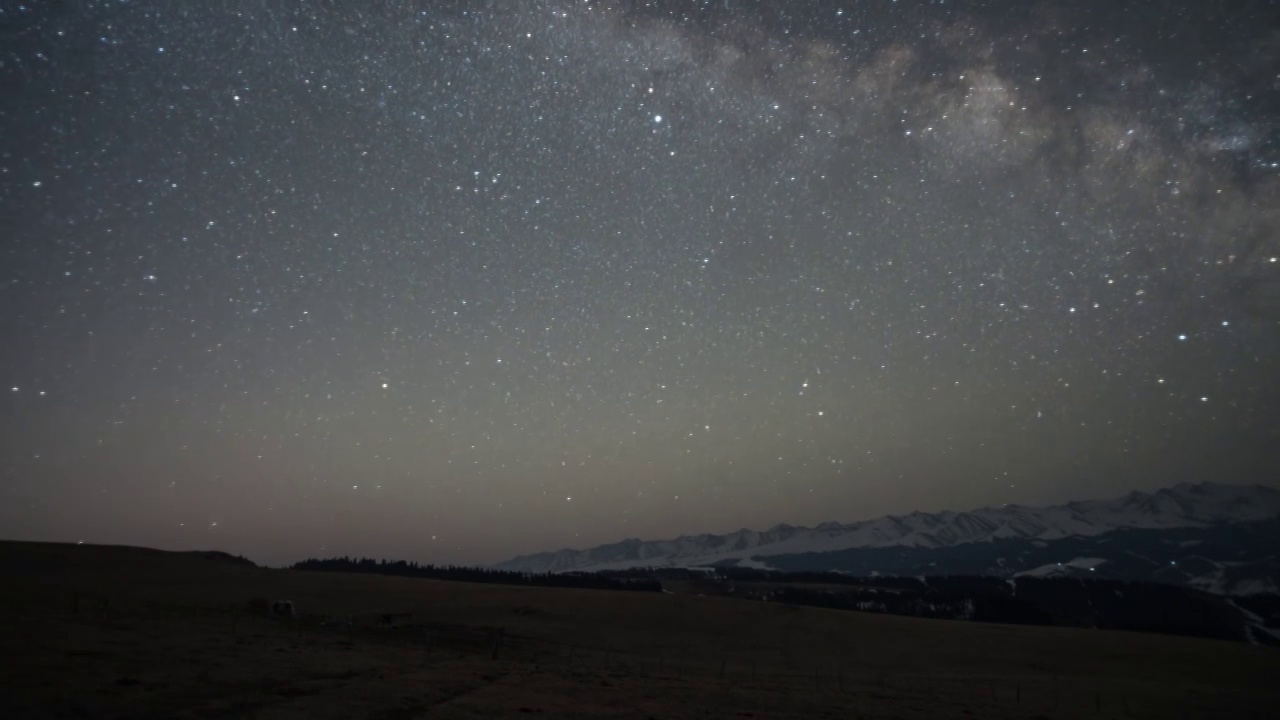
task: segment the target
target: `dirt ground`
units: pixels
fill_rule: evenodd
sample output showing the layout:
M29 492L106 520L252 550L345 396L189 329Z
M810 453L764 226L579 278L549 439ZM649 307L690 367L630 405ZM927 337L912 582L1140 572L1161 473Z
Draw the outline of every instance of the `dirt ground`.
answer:
M1073 718L1079 717L1272 718L1280 711L1280 651L1243 644L1130 633L949 622L794 607L719 598L469 584L375 576L294 572L248 567L221 558L129 548L0 543L0 604L5 626L0 634L0 718L472 718L540 716L562 718ZM248 609L253 598L292 600L301 613L298 620L272 618ZM397 614L395 628L378 625L383 614Z

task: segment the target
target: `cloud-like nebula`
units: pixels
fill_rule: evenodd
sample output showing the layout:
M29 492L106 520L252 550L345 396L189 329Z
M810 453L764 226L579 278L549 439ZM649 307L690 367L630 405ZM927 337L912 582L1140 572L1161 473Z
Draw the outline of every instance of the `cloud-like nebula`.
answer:
M827 5L805 12L801 30L770 33L789 20L725 11L701 22L672 20L663 9L651 14L599 9L588 46L611 81L628 86L662 85L696 120L703 139L728 126L721 139L757 161L750 170L853 172L878 165L936 180L1013 186L1075 216L1086 212L1092 230L1112 216L1141 217L1146 243L1132 237L1097 252L1150 255L1146 272L1156 272L1172 255L1183 268L1197 261L1221 268L1191 270L1222 293L1232 288L1261 292L1258 263L1276 253L1277 112L1275 68L1280 61L1280 40L1265 9L1170 7L1167 12L1031 3L1009 16L1006 8L967 14L920 6L898 8L896 3L880 7ZM729 154L714 159L729 165L743 158Z

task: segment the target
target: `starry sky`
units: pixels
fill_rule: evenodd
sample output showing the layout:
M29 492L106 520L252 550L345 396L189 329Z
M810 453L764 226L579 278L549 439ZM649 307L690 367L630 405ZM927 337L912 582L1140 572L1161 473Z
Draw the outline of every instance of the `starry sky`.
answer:
M437 2L0 2L0 537L224 549L277 565L310 556L365 555L432 562L489 563L522 553L620 540L869 518L880 514L1104 497L1194 480L1280 484L1280 9L1275 2L839 2L492 0Z

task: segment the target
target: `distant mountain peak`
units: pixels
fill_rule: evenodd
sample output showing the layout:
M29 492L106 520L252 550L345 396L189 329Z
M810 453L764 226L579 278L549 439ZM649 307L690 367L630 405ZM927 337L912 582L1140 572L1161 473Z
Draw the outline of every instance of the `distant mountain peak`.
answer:
M841 551L862 548L943 548L975 543L1014 539L1051 541L1071 537L1093 537L1118 529L1194 528L1266 520L1280 515L1280 490L1260 485L1231 485L1208 481L1181 484L1151 492L1134 491L1113 500L1076 501L1053 507L1031 507L1011 504L962 512L913 512L908 515L892 515L851 523L825 522L811 529L780 523L760 533L745 528L726 535L687 535L668 540L629 539L584 550L567 549L517 557L494 566L500 569L539 573L581 570L605 570L647 566L678 567L705 566L718 563L767 561L769 556Z

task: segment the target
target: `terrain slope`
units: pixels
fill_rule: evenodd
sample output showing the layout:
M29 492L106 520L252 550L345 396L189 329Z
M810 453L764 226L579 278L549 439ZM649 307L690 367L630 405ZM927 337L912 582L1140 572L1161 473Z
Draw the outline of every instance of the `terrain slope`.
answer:
M7 671L0 674L0 717L470 718L538 715L577 718L880 718L1263 717L1280 702L1280 651L1246 644L1120 632L937 621L689 595L466 584L419 579L265 569L216 553L174 553L136 548L0 542L0 608L5 625L0 635ZM291 600L300 618L271 618L255 600Z

